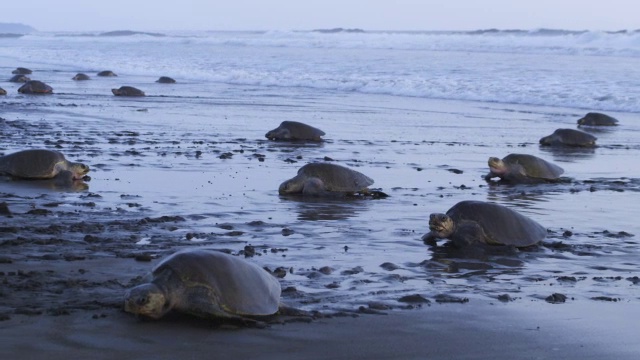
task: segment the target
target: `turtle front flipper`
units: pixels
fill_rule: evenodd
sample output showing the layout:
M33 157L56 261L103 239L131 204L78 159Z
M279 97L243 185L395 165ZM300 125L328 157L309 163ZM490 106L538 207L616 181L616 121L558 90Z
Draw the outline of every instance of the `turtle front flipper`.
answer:
M336 193L331 192L327 190L325 185L323 181L319 178L315 177L312 177L305 180L302 191L302 194L306 196L313 196L324 197L335 196Z
M492 172L490 172L483 177L485 181L490 182L492 178L497 177L498 177L498 175Z
M425 245L433 246L437 246L437 241L439 238L436 233L435 233L432 231L422 236L421 239Z
M454 246L458 248L464 248L471 245L487 244L492 241L486 237L484 232L481 226L474 222L466 222L466 223L458 225L454 234L450 238Z

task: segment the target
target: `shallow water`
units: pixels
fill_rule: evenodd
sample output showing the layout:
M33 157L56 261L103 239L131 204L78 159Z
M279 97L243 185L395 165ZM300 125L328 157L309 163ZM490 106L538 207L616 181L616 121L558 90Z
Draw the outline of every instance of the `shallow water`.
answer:
M640 114L616 113L622 125L595 133L600 147L589 150L563 151L538 147L538 139L561 127L573 128L585 111L574 109L450 101L280 88L197 84L155 85L166 95L141 98L120 98L101 94L116 84L114 79L94 79L86 84L61 83L57 94L41 97L19 96L3 99L0 129L4 153L35 147L57 148L71 159L87 163L92 169L87 190L54 189L31 182L1 181L0 194L15 217L0 219L0 226L28 223L17 232L0 232L4 252L16 265L56 252L80 254L86 259L148 253L157 258L185 246L207 246L242 253L249 244L258 254L249 259L273 270L280 267L288 271L282 281L283 288L294 287L298 290L285 292L284 300L308 309L351 309L376 301L400 307L399 298L416 293L433 300L442 294L478 301L492 301L506 293L516 302L541 301L557 291L576 301L602 300L636 302L640 299L639 227L635 219L640 195L638 156L640 149ZM524 251L503 249L469 254L442 247L426 247L419 238L426 232L429 213L443 212L461 200L493 201L516 209L547 227L550 234L542 246ZM391 195L385 199L322 200L278 196L277 187L306 163L327 158L362 172L375 180L374 187ZM488 156L503 156L513 152L534 154L563 166L568 181L556 184L510 186L484 182ZM326 131L324 144L269 142L263 135L284 120L303 121ZM38 245L37 239L51 239L53 234L59 249ZM26 213L32 209L49 209L43 217ZM130 280L143 273L121 274ZM156 78L141 78L134 81L151 83Z

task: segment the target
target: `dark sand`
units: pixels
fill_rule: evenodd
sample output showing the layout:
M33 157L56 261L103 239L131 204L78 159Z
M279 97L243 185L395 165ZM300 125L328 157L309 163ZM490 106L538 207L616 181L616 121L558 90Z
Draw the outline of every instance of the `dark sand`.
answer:
M625 303L612 306L608 304L590 305L581 304L563 305L533 304L515 307L503 304L487 305L436 305L413 311L398 311L385 315L372 315L318 320L312 323L293 323L272 326L266 329L241 329L228 326L221 328L204 321L184 319L170 319L159 322L141 322L118 310L78 312L64 316L18 316L11 320L0 323L0 357L7 359L123 358L188 359L210 358L313 359L514 359L637 359L640 349L637 320L640 312L636 304Z
M320 94L302 89L291 92L263 88L190 85L172 90L176 96L163 96L153 79L134 79L127 83L144 89L148 96L139 100L102 95L112 85L109 79L92 81L79 90L69 74L60 72L54 95L45 97L11 96L1 100L0 141L2 154L33 147L58 149L71 159L91 165L91 181L75 188L57 188L46 182L0 181L0 202L6 202L9 214L0 218L0 358L293 358L562 358L635 358L639 356L640 269L637 216L640 194L640 130L638 114L615 114L622 126L597 132L600 148L568 151L540 148L536 141L559 127L573 127L586 110L438 101L355 94ZM284 303L327 315L310 323L273 324L265 330L173 316L156 322L141 321L121 311L123 290L136 284L159 259L179 249L201 246L225 250L240 256L255 249L257 255L247 259L270 269L283 268ZM546 226L550 236L536 249L465 254L440 246L434 249L421 243L430 212L443 212L458 201L470 199L492 201L516 208ZM375 178L374 186L392 196L382 200L329 201L279 197L276 188L308 161L323 161L327 157ZM566 170L567 181L541 186L507 186L483 182L488 156L503 156L511 152L528 152L558 163ZM327 132L323 144L290 144L265 141L264 134L284 120L305 121ZM556 293L568 296L564 303L552 304L544 300ZM406 296L427 302L406 302Z

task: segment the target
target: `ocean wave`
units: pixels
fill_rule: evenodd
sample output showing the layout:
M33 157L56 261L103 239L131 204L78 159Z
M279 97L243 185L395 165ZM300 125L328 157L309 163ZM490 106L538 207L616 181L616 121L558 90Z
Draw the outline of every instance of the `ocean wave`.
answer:
M418 32L343 32L331 33L287 31L252 32L166 32L165 38L137 33L124 36L101 36L72 33L35 33L16 39L0 40L0 60L4 57L7 68L30 61L37 62L36 68L73 73L111 69L123 77L154 78L164 75L195 84L219 83L235 85L300 88L371 94L580 108L594 110L640 112L640 87L634 80L638 76L637 58L640 54L640 34L636 32L618 33L557 31L539 30L532 34L488 31L482 34L470 34L462 32ZM18 42L21 46L9 46Z
M327 32L311 31L218 32L170 32L148 33L130 31L124 36L103 36L99 33L35 33L24 36L18 41L30 41L51 40L87 42L96 41L116 43L147 42L186 42L219 46L242 46L287 48L360 49L372 49L475 52L521 53L528 54L556 54L640 57L640 31L617 31L619 32L558 30L550 29L522 30L507 30L488 29L472 31L418 31L414 32L352 31Z

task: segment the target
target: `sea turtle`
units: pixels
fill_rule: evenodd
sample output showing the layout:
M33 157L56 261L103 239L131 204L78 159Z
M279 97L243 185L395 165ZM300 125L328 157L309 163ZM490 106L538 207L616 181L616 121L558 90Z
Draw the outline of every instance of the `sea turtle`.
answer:
M0 95L7 95L7 91L5 89L1 88L0 89Z
M26 94L53 94L53 88L45 83L37 80L29 80L22 85L18 90L19 93Z
M561 167L532 155L524 154L510 154L501 159L496 157L490 157L488 161L490 172L484 177L487 181L494 177L498 177L505 181L516 183L532 183L556 180L564 171Z
M9 79L9 82L19 83L23 83L28 81L31 80L28 76L22 74L19 74L15 75Z
M145 96L144 92L134 87L128 86L122 86L118 89L112 89L112 93L117 96Z
M561 146L582 147L595 147L596 137L583 131L572 129L557 129L550 135L544 137L539 140L541 145Z
M278 313L281 288L277 279L259 266L237 257L211 249L186 249L173 254L161 261L152 271L150 281L126 291L124 297L124 310L147 318L158 319L171 310L208 318L220 317L225 318L243 319L247 316L266 316Z
M23 67L19 67L12 71L12 74L21 74L23 75L32 74L32 70Z
M86 80L90 80L90 77L86 74L82 73L78 73L71 79L74 80L79 81Z
M614 126L618 125L618 120L608 115L600 113L594 112L589 112L583 117L577 121L578 126Z
M336 196L359 192L368 192L367 187L375 183L372 179L359 172L346 167L330 163L310 163L301 167L298 171L296 176L282 183L279 188L279 194L283 195L288 194L299 194L317 196Z
M300 122L292 121L283 121L278 128L272 130L266 133L265 137L271 140L299 140L318 141L322 141L321 136L325 135L325 132L309 125Z
M173 78L165 76L161 76L156 82L160 83L169 84L176 83L176 79L175 81Z
M89 171L89 167L81 163L72 162L67 160L62 153L53 150L41 149L33 149L20 151L0 157L0 172L17 178L30 179L50 179L55 177L65 170L71 172L73 180L78 180L83 178ZM69 177L66 172L61 176Z
M533 245L544 239L547 233L546 229L535 221L513 210L498 204L479 201L461 201L448 210L446 214L434 213L430 215L429 225L430 232L421 237L425 243L432 243L439 239L450 239L455 247L462 248L468 245L477 244L502 245L511 245L517 247L525 247Z
M97 73L97 76L106 77L114 77L118 75L114 73L115 72L108 70L104 70L106 71L101 71Z

